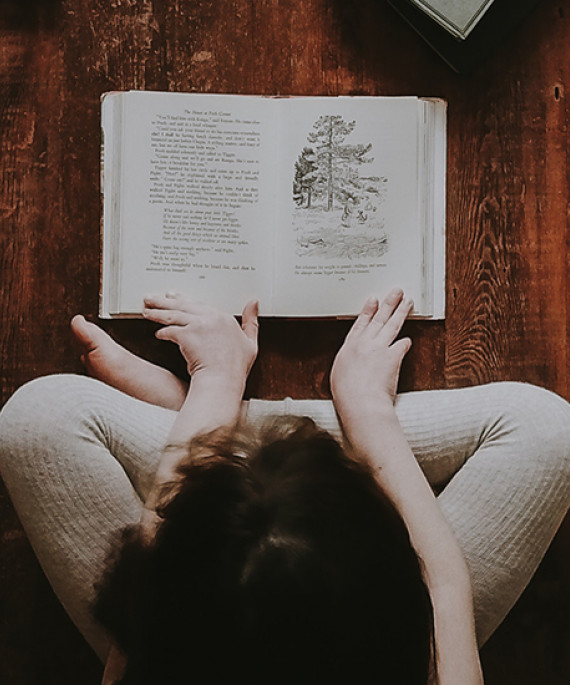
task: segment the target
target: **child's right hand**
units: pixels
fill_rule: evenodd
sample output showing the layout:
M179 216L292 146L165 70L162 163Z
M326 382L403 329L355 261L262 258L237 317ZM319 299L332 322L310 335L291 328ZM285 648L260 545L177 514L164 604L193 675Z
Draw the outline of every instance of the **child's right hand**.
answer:
M239 383L244 383L255 360L257 352L258 323L257 319L258 307L257 301L251 301L244 307L241 327L233 316L217 310L207 305L178 294L168 294L164 296L152 296L145 298L143 315L148 319L164 325L156 334L157 338L176 343L187 362L188 370L191 376L202 375L221 377L227 382L235 381Z

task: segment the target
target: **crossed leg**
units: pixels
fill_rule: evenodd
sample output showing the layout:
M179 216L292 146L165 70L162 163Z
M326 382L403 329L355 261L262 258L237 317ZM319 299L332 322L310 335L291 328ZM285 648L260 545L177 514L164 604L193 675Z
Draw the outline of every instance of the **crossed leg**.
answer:
M92 620L89 609L96 583L108 550L121 528L137 521L175 414L163 405L173 405L181 387L177 378L123 351L95 326L75 322L74 330L84 348L85 364L92 374L116 387L78 376L54 376L30 382L15 394L0 414L0 470L29 539L57 595L89 642L104 660L107 648L106 637ZM397 411L409 441L429 481L443 488L439 500L463 550L472 574L479 641L484 642L513 605L534 572L568 508L570 500L570 407L564 400L544 390L525 384L503 383L457 390L408 393L397 397ZM253 423L269 413L308 414L325 427L338 434L334 409L329 401L300 401L266 402L257 400L249 402L248 417ZM128 373L138 378L133 386L125 379ZM119 370L112 369L119 358Z

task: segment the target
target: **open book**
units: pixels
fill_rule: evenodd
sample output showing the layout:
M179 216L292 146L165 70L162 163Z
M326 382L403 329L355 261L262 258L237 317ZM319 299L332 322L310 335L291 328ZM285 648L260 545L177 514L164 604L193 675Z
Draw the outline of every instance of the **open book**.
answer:
M410 97L275 97L145 92L133 91L102 96L103 158L103 246L100 314L103 318L140 316L144 294L177 290L238 315L248 299L259 298L261 316L354 316L370 294L381 297L396 284L414 299L416 316L439 318L444 317L445 168L446 164L445 101Z

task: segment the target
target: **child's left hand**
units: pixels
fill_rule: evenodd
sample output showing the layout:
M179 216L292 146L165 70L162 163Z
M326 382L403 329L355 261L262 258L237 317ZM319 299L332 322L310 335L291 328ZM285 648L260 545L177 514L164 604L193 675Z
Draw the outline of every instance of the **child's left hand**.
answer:
M411 344L411 340L407 338L396 340L405 320L413 308L412 300L405 298L402 290L394 288L380 304L375 298L368 299L347 336L343 345L337 354L331 372L331 389L335 406L344 425L355 419L376 413L383 408L393 408L401 363Z

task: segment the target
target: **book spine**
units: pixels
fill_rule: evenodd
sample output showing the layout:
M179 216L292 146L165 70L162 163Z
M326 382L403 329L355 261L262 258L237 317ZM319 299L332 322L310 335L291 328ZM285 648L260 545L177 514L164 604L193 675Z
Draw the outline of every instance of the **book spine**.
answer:
M118 261L120 234L120 213L121 177L120 162L122 106L122 93L110 92L104 94L101 99L101 168L100 183L102 212L101 217L101 277L100 281L99 314L100 318L112 318L113 312L117 312L118 280L120 273Z

